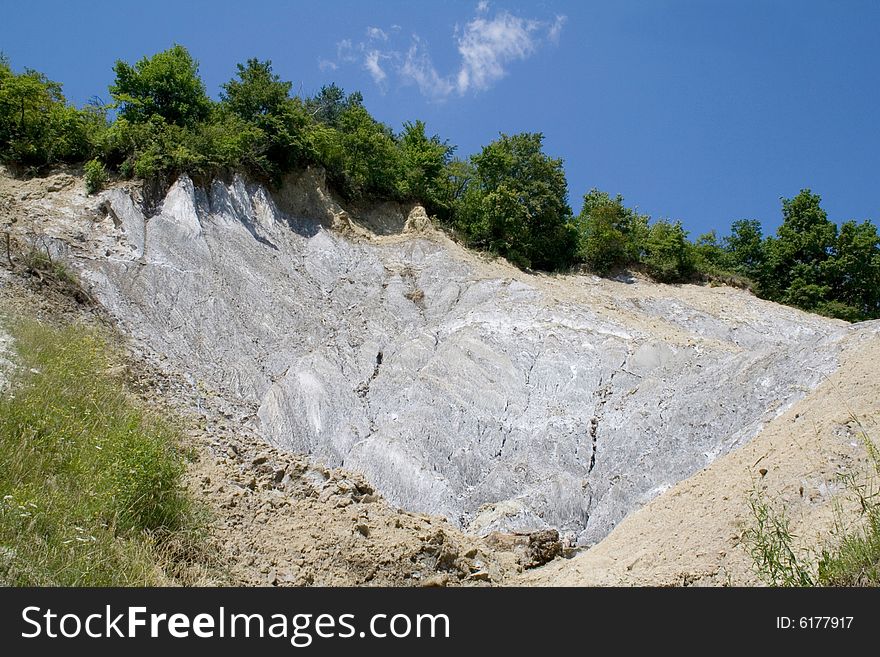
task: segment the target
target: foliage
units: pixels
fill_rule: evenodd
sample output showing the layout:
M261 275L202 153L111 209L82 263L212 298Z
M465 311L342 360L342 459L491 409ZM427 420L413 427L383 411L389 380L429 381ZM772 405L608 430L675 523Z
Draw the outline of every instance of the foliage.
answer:
M648 273L657 281L669 283L689 280L695 272L695 266L692 246L687 239L687 233L683 228L680 222L671 223L664 220L657 220L649 229L645 241L643 262Z
M48 79L45 75L30 69L15 75L6 59L0 59L0 161L38 169L53 163L81 161L91 153L88 132L91 117L67 104L61 90L61 85Z
M756 280L765 262L765 249L761 223L757 220L737 220L732 223L730 234L723 239L723 248L727 256L728 263L733 270L742 275Z
M208 117L211 105L203 83L198 75L198 64L183 46L176 45L151 57L144 57L133 66L119 59L114 66L115 80L109 91L118 105L120 116L133 124L146 123L160 117L165 123L178 126L192 126Z
M834 256L827 264L824 271L831 298L844 307L836 311L826 313L852 320L867 319L880 317L880 238L875 225L867 221L860 223L848 221L840 226L834 251Z
M584 197L583 208L577 219L579 234L579 255L583 262L593 271L601 275L606 275L619 268L631 266L640 261L641 253L648 231L647 225L648 219L623 205L623 197L619 195L612 199L607 193L593 188Z
M313 160L314 155L310 134L311 120L303 104L289 96L292 83L281 80L272 70L270 60L262 62L252 57L245 65L238 64L238 77L223 85L221 108L234 116L245 130L250 132L241 143L233 147L227 162L233 165L243 165L249 170L265 177L275 178ZM229 137L236 134L235 126L231 125L228 129L220 131L231 144ZM221 111L220 117L212 121L212 125L222 125L225 117Z
M338 128L319 126L314 130L314 139L319 161L326 170L330 181L346 198L359 200L364 199L382 200L397 199L401 167L400 156L392 131L388 127L372 118L362 105L355 103L343 108L337 118Z
M400 163L401 170L398 185L398 195L403 199L424 202L427 212L437 215L448 216L452 208L452 204L445 194L447 169L454 148L435 135L428 138L425 131L425 124L421 121L404 123L404 129L399 139Z
M550 270L569 266L574 259L576 247L576 233L571 220L571 211L567 203L567 185L562 167L562 160L549 157L542 152L543 135L539 133L522 133L510 136L504 134L471 158L474 168L474 174L459 202L457 224L471 244L503 256L519 266Z
M557 271L579 263L600 276L626 268L640 269L661 282L707 281L750 286L759 296L814 312L853 321L880 317L880 238L874 223L849 221L839 225L829 219L818 196L806 188L791 199L782 199L783 221L774 235L765 237L758 219L734 220L726 237L711 231L691 242L680 222L658 221L625 206L622 197L591 188L576 219L571 216L562 161L544 154L542 133L503 134L470 158L453 158L454 147L436 135L429 136L422 120L405 122L399 134L370 115L359 92L347 93L336 84L324 85L316 95L302 99L291 95L293 85L273 72L271 62L252 58L237 66L236 75L221 87L219 103L209 100L195 61L183 46L176 45L132 65L117 60L110 89L118 115L108 123L107 108L93 102L80 110L66 103L59 84L32 70L15 75L6 59L0 56L0 160L34 171L58 162L87 162L87 186L97 190L105 173L169 184L181 173L204 178L238 171L263 182L279 185L285 174L311 165L323 168L329 183L342 197L360 204L384 201L419 202L473 247L504 256L518 266Z
M53 329L31 320L22 320L10 326L21 362L15 378L13 393L0 399L0 511L0 582L16 585L140 585L156 583L161 574L158 563L163 545L172 540L196 541L196 522L192 503L180 487L184 463L176 448L176 430L131 402L119 379L107 373L115 362L105 340L98 334L76 327Z
M308 114L318 122L333 128L339 128L342 115L345 111L363 105L363 96L359 91L347 95L344 90L335 84L321 87L320 92L313 97L306 100L305 107Z
M107 180L107 172L102 162L96 158L87 162L84 167L84 175L87 194L94 194L102 189Z
M852 321L880 317L880 239L875 226L869 222L846 222L838 229L820 206L821 199L807 188L791 199L783 199L783 222L775 236L767 238L763 244L763 262L756 268L760 295L775 301Z

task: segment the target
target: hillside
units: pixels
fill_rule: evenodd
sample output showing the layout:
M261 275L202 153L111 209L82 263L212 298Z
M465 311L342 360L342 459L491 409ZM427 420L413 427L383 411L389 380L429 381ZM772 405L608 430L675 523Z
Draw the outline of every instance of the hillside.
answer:
M373 207L343 207L317 173L308 171L288 178L276 195L236 177L200 188L184 175L160 198L147 198L134 182L89 197L75 174L28 180L0 178L1 212L17 243L34 245L67 263L159 382L154 393L217 424L193 470L194 486L238 523L221 523L228 538L237 535L241 571L250 583L365 583L408 554L422 554L439 528L465 579L485 569L493 582L518 582L515 560L475 537L491 533L557 529L569 546L596 546L571 560L559 560L526 576L527 584L755 582L735 535L747 511L745 496L755 482L796 505L811 532L830 528L837 471L863 459L863 449L847 431L847 414L876 418L876 323L848 324L757 299L744 290L696 285L664 286L635 277L613 281L589 275L532 274L464 249L432 225L420 208L388 203ZM270 481L279 471L303 482L297 505L279 504ZM339 555L357 537L371 541L353 575L335 575L347 559ZM362 524L350 509L375 492L383 498L372 521ZM248 555L275 544L274 563L247 563ZM233 502L218 480L240 479L242 500ZM311 576L296 576L285 564L304 559ZM381 577L375 583L403 583L415 570ZM322 532L328 513L337 515L340 534ZM394 527L395 506L407 511L402 527ZM435 544L431 571L444 571ZM334 494L354 500L337 507ZM324 557L308 557L317 542Z

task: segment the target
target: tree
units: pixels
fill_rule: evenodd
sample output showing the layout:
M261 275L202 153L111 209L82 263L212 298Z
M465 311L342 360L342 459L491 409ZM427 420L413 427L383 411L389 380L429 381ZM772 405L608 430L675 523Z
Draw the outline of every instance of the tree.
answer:
M359 91L346 95L343 89L335 84L322 86L321 90L313 97L306 100L305 105L307 112L317 121L335 128L339 128L339 123L343 112L358 106L363 106L363 96Z
M631 266L639 261L641 249L647 230L647 218L624 206L623 197L618 194L613 200L607 193L594 188L585 195L582 209L577 219L577 224L579 231L579 256L592 271L604 276L617 268Z
M254 172L276 179L281 174L285 173L314 159L314 151L310 136L312 122L299 100L290 97L292 82L284 81L272 72L271 62L251 58L245 65L237 64L237 76L223 85L221 109L227 111L251 127L251 133L245 150L254 155L251 159L257 166ZM221 115L214 123L225 121Z
M158 116L169 124L181 126L193 126L209 117L211 102L206 93L204 85L198 74L198 65L183 45L174 46L149 58L145 57L132 66L118 59L114 66L115 82L109 89L120 110L120 116L132 123L146 123Z
M810 310L831 292L826 277L826 262L833 254L837 238L837 228L820 206L821 198L804 188L798 195L791 199L782 199L783 219L775 238L768 238L765 243L766 263L759 275L761 293L771 299Z
M245 65L237 64L237 79L233 79L222 85L221 99L233 113L247 121L255 122L264 117L281 115L288 101L292 83L283 81L272 70L271 61L267 60L262 62L255 58L250 58Z
M426 134L424 121L404 122L404 128L398 142L400 152L401 178L399 182L399 194L403 199L419 201L423 203L430 214L447 214L450 208L444 197L444 175L454 148L435 135L429 138Z
M574 258L577 238L571 219L571 211L567 201L567 184L562 167L562 160L549 157L542 152L543 135L539 133L523 133L511 136L503 134L471 159L475 174L458 204L457 223L472 244L499 254L520 266L551 270L570 265Z
M834 301L841 305L835 308L825 306L820 302L818 310L854 321L880 317L880 237L875 226L869 221L858 223L854 221L848 221L841 225L837 239L834 256L827 261L824 272Z
M0 160L37 168L57 162L82 160L90 154L89 128L91 124L86 115L67 103L62 93L62 86L39 72L29 69L20 74L14 74L6 58L0 58Z
M331 183L348 199L361 199L386 200L398 198L398 182L400 178L400 157L393 133L388 127L374 119L360 103L354 103L344 108L337 118L337 128L320 125L312 132L320 163L325 167Z
M692 250L694 259L694 266L696 271L705 274L721 274L730 272L733 268L729 253L724 248L722 242L718 239L717 232L713 229L701 235L694 241Z
M695 271L693 248L687 238L687 233L680 222L671 223L665 220L659 220L650 227L645 244L644 264L649 275L657 281L669 283L685 281L692 277Z
M735 220L731 226L731 234L723 239L723 246L728 256L729 262L734 271L749 278L756 279L765 261L765 254L761 222L753 219L749 220Z

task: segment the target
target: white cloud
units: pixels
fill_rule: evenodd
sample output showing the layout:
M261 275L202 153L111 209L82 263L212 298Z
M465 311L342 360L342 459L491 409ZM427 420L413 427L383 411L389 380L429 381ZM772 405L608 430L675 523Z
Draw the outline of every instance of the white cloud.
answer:
M550 42L554 44L558 43L561 32L564 25L567 21L567 16L563 15L557 15L547 32L547 37Z
M380 59L383 55L377 50L371 50L365 54L364 62L364 66L370 74L376 84L382 86L387 78L387 74L380 65Z
M491 84L504 76L506 72L505 65L511 61L525 59L535 51L536 45L534 34L542 24L536 21L523 19L507 13L503 13L490 20L477 17L465 26L463 35L459 38L458 49L462 59L462 64L455 83L460 95L471 89L479 91L487 89Z
M357 61L357 60L351 40L347 39L337 42L337 60L342 63L352 63Z
M413 36L413 43L407 52L399 72L404 81L414 82L423 95L435 99L445 98L454 90L454 86L449 80L438 73L433 64L423 41L419 37Z
M368 27L366 32L367 36L370 40L379 41L388 41L388 34L380 28L376 27Z
M530 58L545 43L556 44L567 19L561 15L552 20L542 20L519 17L505 11L489 14L489 2L482 0L476 5L476 15L461 29L456 26L453 37L461 61L451 73L441 74L434 65L425 41L413 33L409 45L399 45L402 30L398 24L386 29L374 26L366 27L366 40L355 44L349 38L338 42L336 60L319 59L318 65L321 70L336 70L339 65L359 62L381 89L385 89L392 74L403 84L415 84L423 95L433 100L442 100L456 93L460 95L487 90L496 82L506 76L512 63Z

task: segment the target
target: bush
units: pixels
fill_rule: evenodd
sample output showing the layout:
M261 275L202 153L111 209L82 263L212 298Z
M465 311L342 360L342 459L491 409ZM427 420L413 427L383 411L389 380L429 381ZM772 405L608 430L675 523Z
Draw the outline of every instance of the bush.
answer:
M601 275L606 275L619 268L632 266L640 261L642 247L645 241L648 218L624 206L622 196L618 195L613 199L606 193L594 188L585 195L582 210L577 219L579 245L578 250L580 259L594 272Z
M91 195L96 193L102 189L107 180L107 172L102 162L97 159L92 159L84 166L84 175L87 193Z
M643 262L648 274L657 281L666 283L683 282L688 280L695 274L695 265L693 247L687 239L687 234L680 222L673 223L663 220L659 220L650 227L645 241Z

